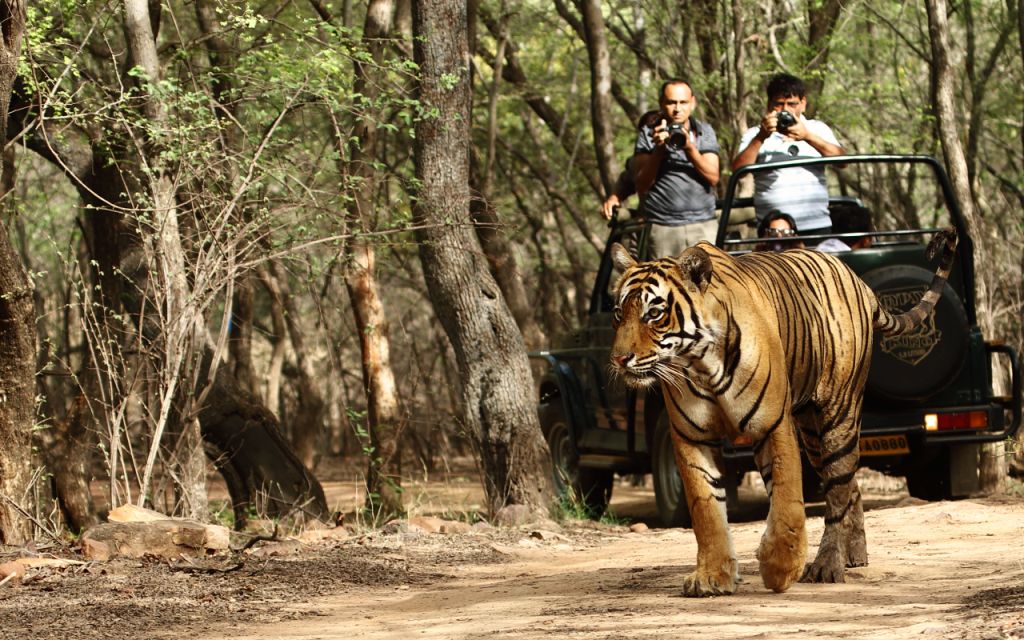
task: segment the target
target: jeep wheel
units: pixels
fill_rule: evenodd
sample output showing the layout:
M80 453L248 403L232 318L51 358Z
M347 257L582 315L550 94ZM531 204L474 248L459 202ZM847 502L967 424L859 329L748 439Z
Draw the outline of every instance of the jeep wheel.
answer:
M912 497L928 501L938 501L952 499L949 483L949 470L947 465L937 462L933 467L920 465L908 472L906 477L908 492Z
M599 469L581 468L578 463L578 457L559 399L555 398L553 407L549 408L544 427L551 454L554 486L559 499L571 506L578 506L583 508L589 518L597 519L603 515L607 507L611 496L613 472Z
M665 527L692 527L692 521L681 479L676 464L667 411L663 411L657 423L651 451L651 464L654 488L659 517Z
M929 501L937 501L954 499L951 477L951 471L952 463L949 448L943 448L928 454L923 454L915 458L911 466L907 469L906 478L908 491L912 497Z

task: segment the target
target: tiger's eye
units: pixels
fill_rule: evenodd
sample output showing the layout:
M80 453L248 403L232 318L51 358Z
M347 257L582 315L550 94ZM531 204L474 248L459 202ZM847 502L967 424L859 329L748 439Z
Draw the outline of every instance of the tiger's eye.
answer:
M656 321L660 319L664 314L663 310L659 308L653 308L648 311L647 316L648 321Z

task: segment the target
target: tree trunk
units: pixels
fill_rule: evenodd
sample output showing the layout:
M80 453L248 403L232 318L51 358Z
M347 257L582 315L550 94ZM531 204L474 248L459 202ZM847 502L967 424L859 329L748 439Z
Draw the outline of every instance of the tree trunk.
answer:
M308 469L312 470L315 466L318 444L323 434L323 420L324 404L317 377L306 346L300 313L290 289L286 274L279 273L275 262L270 262L267 266L270 277L275 281L275 290L279 298L287 331L296 360L296 367L298 371L298 408L295 416L290 419L292 446L296 455Z
M217 16L217 5L211 0L196 0L195 7L197 22L201 30L210 62L210 90L216 105L216 115L221 126L223 150L226 157L233 157L243 152L244 140L239 124L240 118L236 86L236 55L231 45L223 36L225 32ZM255 277L247 270L240 273L235 284L229 342L230 360L237 383L251 393L257 392L252 353L253 327L255 296ZM235 193L240 182L235 162L226 162L226 175L222 176L223 187L231 193ZM243 207L242 219L249 223L251 217Z
M34 422L36 338L33 308L32 285L8 233L6 221L0 219L0 543L8 545L21 544L31 537L30 523L14 506L28 507L31 458L31 434ZM0 3L0 85L0 141L7 141L7 117L11 91L16 75L25 20L25 4L20 0L5 0Z
M164 360L161 364L160 411L143 475L139 496L139 507L147 497L154 463L167 423L175 413L179 416L175 446L175 462L178 469L177 485L186 517L203 520L209 515L205 481L205 458L199 424L189 407L181 407L180 399L191 395L189 364L202 338L202 318L189 302L191 296L185 270L185 259L178 224L174 184L161 165L158 147L152 140L147 143L147 158L153 171L149 175L149 187L153 210L153 226L142 244L150 254L144 258L150 271L156 274L162 304L156 307L164 314L160 339L163 344ZM133 63L144 70L148 82L154 85L160 81L161 75L149 0L125 0L125 27ZM142 110L157 129L167 121L166 108L156 96L146 95ZM147 94L150 88L143 82L143 93Z
M549 455L539 427L532 391L531 377L522 338L485 263L469 224L469 66L465 4L456 0L418 0L413 4L414 56L420 70L418 99L437 111L437 117L417 122L414 153L419 189L414 202L413 214L423 270L434 307L455 351L460 375L462 415L480 458L488 507L493 514L507 504L523 504L537 511L547 511L551 498Z
M353 307L361 347L363 380L367 399L369 433L372 450L368 463L367 484L368 488L367 507L374 516L384 519L405 513L401 490L401 452L400 443L404 425L401 420L397 386L390 359L390 333L388 317L382 303L375 275L375 247L369 243L360 243L352 247L351 258L353 263L346 277L347 288Z
M321 484L297 457L281 434L278 421L254 396L238 386L224 368L219 368L214 385L199 413L210 456L225 479L231 496L236 528L242 529L252 508L261 516L276 518L294 517L327 520L330 514Z
M500 27L501 35L495 56L493 77L488 100L486 156L482 164L477 157L472 159L470 179L471 189L479 195L471 199L470 212L476 226L476 233L489 264L492 273L502 292L529 349L540 349L546 342L546 337L536 317L534 307L527 293L512 245L505 232L505 228L492 203L494 171L497 144L498 112L497 106L501 83L501 75L508 41L507 26L503 21Z
M88 401L83 393L75 399L66 419L54 421L54 446L52 452L47 452L47 466L52 473L56 496L69 528L76 533L98 523L89 483L93 477L92 460L96 445L95 426L91 417Z
M405 513L401 490L401 461L400 440L403 429L395 377L390 360L390 333L388 319L377 282L376 265L376 245L366 236L356 236L348 245L345 281L359 333L364 390L366 394L368 427L372 451L369 456L367 474L367 509L375 518L385 519ZM340 158L349 157L348 164L340 163L340 173L352 179L355 193L347 214L349 227L365 233L375 230L375 173L373 166L378 154L378 131L376 125L379 114L371 109L357 124L354 138L358 142L350 146L338 128L333 129ZM363 32L363 44L371 54L372 64L356 61L354 91L367 97L367 103L374 104L381 90L372 76L384 60L384 47L392 29L395 7L394 0L371 0L367 8Z
M616 158L614 129L611 119L611 110L612 98L611 93L612 75L609 50L600 0L581 0L580 7L583 17L586 45L590 62L591 94L591 118L594 138L595 154L606 196L611 195L616 180L619 174L619 166Z
M286 353L287 331L282 300L282 293L276 279L266 264L259 266L257 272L260 280L270 297L270 314L273 328L271 357L267 370L263 395L266 407L280 420L280 396L283 366Z
M823 0L819 2L811 2L807 3L808 19L808 50L812 57L806 63L806 67L809 71L813 71L806 80L809 94L816 98L821 95L830 52L831 38L838 20L843 4L843 0Z
M932 56L931 72L935 94L935 110L937 118L938 136L941 142L954 193L964 217L969 234L979 247L986 241L982 226L974 205L967 162L960 136L960 111L957 107L959 101L956 96L950 57L951 52L946 0L926 0ZM984 445L981 458L981 477L983 491L1000 491L1005 483L1006 469L1006 460L1003 454L1004 446L1002 442ZM984 278L975 278L976 316L984 334L989 336L993 335L994 329L988 291Z
M693 4L691 27L698 44L702 76L709 80L699 97L700 103L700 117L721 127L728 119L726 105L726 93L720 79L724 77L722 66L726 63L726 58L720 52L727 50L724 26L719 23L719 3L713 0L699 0Z

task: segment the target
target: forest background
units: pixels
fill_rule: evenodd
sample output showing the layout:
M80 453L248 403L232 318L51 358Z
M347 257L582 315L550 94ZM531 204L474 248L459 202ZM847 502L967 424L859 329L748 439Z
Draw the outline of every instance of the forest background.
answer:
M7 542L96 522L99 510L130 501L205 519L210 516L205 484L208 460L226 476L238 520L256 512L326 516L314 470L324 456L361 456L365 461L369 514L381 516L402 511L401 479L432 472L456 454L474 453L482 469L490 512L508 503L543 504L546 453L537 425L525 351L557 342L582 322L604 238L600 205L632 148L637 118L655 104L664 78L687 77L699 99L698 116L716 127L724 159L733 157L742 131L760 120L766 76L784 70L809 81L809 113L830 124L849 153L929 153L961 167L975 236L982 328L1021 349L1024 251L1024 0L905 3L880 0L771 0L459 2L422 0L117 2L46 0L27 5L5 1L5 11L25 16L3 156L0 334L0 538ZM888 182L882 174L847 186L852 195L877 194ZM98 505L87 483L99 480L106 498ZM18 44L5 27L8 52Z

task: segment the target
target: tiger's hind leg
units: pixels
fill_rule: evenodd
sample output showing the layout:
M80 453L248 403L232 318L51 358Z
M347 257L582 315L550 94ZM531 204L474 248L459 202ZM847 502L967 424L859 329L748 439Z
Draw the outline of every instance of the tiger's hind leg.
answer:
M851 509L844 523L846 546L846 567L859 567L868 565L862 498L856 479L852 483Z
M762 537L757 553L760 573L765 586L776 592L784 592L800 577L806 558L807 547L799 446L792 430L792 425L786 414L780 424L762 440L755 445L755 458L769 494L770 506L766 529Z
M822 429L820 458L810 460L823 478L826 501L825 518L825 527L815 560L807 566L801 578L801 582L813 582L834 583L845 581L845 568L867 565L867 557L861 496L855 477L859 459L859 420L848 418L831 427Z

